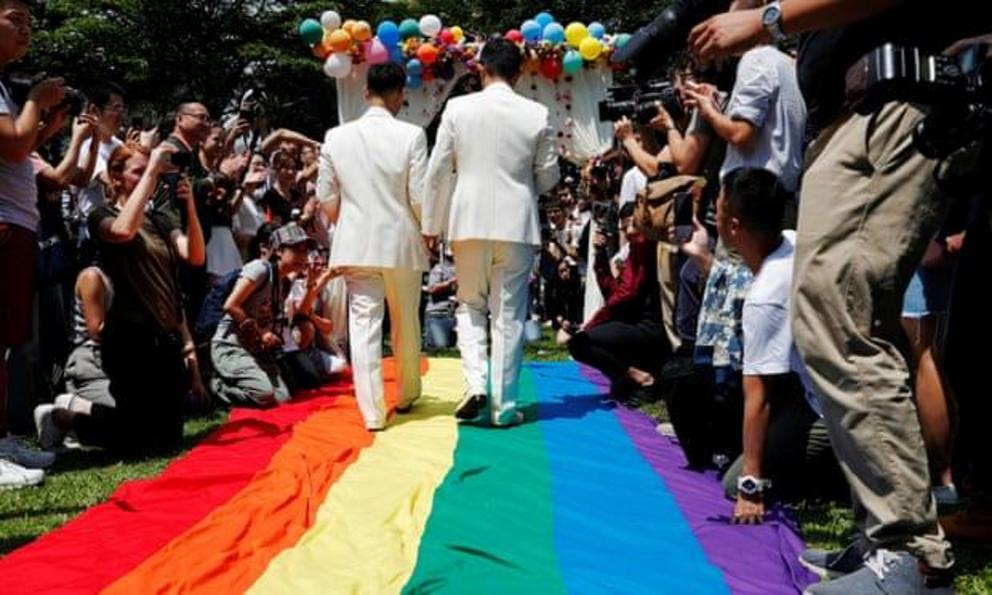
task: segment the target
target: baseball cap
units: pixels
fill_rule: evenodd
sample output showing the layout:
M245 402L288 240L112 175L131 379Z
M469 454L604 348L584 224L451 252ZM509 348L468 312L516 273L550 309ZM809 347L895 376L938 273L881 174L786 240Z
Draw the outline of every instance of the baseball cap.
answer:
M289 223L275 230L270 237L270 245L273 251L283 247L296 245L302 243L307 243L314 246L316 243L297 223Z

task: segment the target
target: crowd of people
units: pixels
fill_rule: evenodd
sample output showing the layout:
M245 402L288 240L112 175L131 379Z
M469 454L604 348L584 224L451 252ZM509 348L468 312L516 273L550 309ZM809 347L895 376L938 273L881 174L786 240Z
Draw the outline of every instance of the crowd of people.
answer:
M124 128L128 92L108 81L86 89L86 104L75 114L61 79L46 79L25 90L0 86L0 358L0 436L29 407L44 452L11 437L0 439L0 486L37 485L59 449L89 445L138 454L168 451L181 444L183 415L214 400L232 406L274 407L351 369L360 409L370 432L387 428L381 360L386 312L398 368L397 411L408 411L420 396L419 351L459 346L468 389L455 414L463 422L505 427L526 421L515 404L522 343L535 327L549 326L574 359L599 369L611 380L610 399L629 405L663 397L690 468L718 468L737 523L761 523L769 501L850 497L861 534L844 552L806 551L802 562L822 576L846 577L810 588L811 593L873 593L873 581L895 576L907 593L945 592L954 562L949 540L992 540L992 492L980 421L986 411L978 357L988 319L975 284L990 232L985 195L946 196L933 180L936 163L917 152L910 141L922 108L896 99L866 116L843 105L844 69L883 40L910 42L935 52L991 26L967 19L922 31L907 23L914 1L858 12L847 2L734 2L731 11L698 24L669 73L680 113L658 104L651 122L616 121L614 149L578 164L555 152L546 108L512 93L522 65L518 48L507 40L492 40L481 55L481 92L448 101L432 150L423 129L398 121L406 74L394 63L369 68L365 117L330 130L322 141L271 126L261 104L246 96L233 114L215 118L203 103L190 99L153 129ZM0 0L0 69L23 56L30 42L30 14L20 0ZM493 124L502 127L500 148L469 140ZM779 45L783 32L802 35L798 56ZM700 65L734 54L736 67L715 72ZM937 511L965 501L965 511L938 520Z

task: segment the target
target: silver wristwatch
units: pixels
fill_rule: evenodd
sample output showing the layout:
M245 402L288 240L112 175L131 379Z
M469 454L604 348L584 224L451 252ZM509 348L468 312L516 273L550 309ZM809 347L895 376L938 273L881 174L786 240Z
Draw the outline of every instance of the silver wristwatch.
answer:
M763 26L772 38L773 42L777 43L781 41L786 37L782 29L781 23L782 13L780 2L776 1L766 5L763 11L761 20Z
M766 489L771 488L771 481L767 479L763 479L748 475L738 477L737 486L739 492L747 496L753 496L761 493Z

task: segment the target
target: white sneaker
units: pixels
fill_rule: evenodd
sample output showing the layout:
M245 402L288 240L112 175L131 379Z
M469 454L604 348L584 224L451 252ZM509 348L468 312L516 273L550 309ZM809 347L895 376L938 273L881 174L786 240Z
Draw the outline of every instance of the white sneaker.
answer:
M39 469L28 469L4 459L0 458L0 489L17 489L23 487L38 485L44 480L44 472Z
M53 412L58 408L53 404L43 404L37 406L34 411L34 420L39 442L42 448L46 450L53 450L61 443L66 434L55 423L53 417Z
M0 440L0 458L5 459L18 465L31 469L39 469L47 467L54 463L55 457L53 453L29 449L20 438L13 436L9 436Z

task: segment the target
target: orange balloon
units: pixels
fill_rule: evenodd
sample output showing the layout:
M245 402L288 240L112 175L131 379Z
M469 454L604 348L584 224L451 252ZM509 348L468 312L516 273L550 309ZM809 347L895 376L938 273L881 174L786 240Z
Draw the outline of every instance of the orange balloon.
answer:
M333 51L337 52L346 51L351 47L352 39L351 35L342 29L338 29L330 33L324 43L331 47Z
M316 45L312 49L314 56L322 60L326 60L326 59L333 51L333 49L326 38L322 43Z
M354 26L351 33L354 39L360 42L369 41L372 37L372 32L370 24L365 21L358 21Z
M355 20L349 19L342 24L341 29L348 33L350 37L354 38L354 29L357 24Z
M423 64L428 65L433 64L437 59L439 52L438 48L436 46L429 44L423 44L417 50L417 57Z

